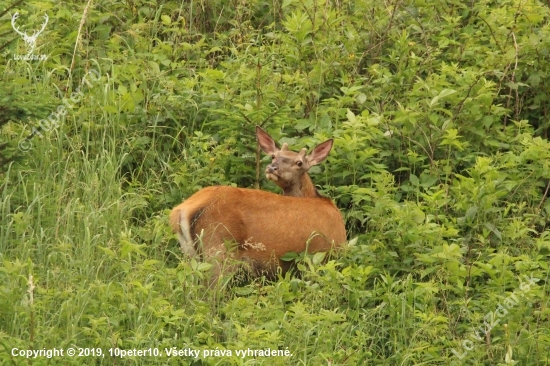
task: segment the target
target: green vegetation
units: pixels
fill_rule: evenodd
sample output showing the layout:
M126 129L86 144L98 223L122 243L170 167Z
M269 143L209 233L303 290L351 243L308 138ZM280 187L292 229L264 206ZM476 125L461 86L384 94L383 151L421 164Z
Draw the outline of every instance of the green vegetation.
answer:
M65 2L4 0L0 5L0 239L0 365L414 365L419 364L550 365L550 319L548 277L550 243L548 194L550 187L550 8L539 0L262 1L210 0L180 2L153 0ZM322 193L333 198L344 215L351 244L345 254L323 264L318 255L300 260L301 276L285 276L274 283L260 279L230 287L206 288L207 264L184 258L166 220L171 208L202 187L220 184L276 190L260 173L268 159L257 162L255 124L295 149L335 137L335 146L328 160L310 172ZM36 350L73 347L100 349L105 356L26 359L12 354L12 349ZM18 28L30 35L50 16L46 28L36 39L35 55L48 55L45 60L15 59L29 48L11 26L13 13L19 11ZM157 348L164 356L113 357L108 349L127 350ZM290 350L288 357L237 355L236 350ZM212 351L213 357L166 356L172 348Z

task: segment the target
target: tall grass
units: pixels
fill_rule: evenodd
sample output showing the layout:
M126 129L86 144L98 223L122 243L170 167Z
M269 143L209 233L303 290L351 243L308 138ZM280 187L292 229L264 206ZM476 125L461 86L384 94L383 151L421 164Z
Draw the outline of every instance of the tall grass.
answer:
M78 78L94 67L102 76L67 113L60 126L31 139L34 147L0 176L0 365L326 365L507 364L548 365L550 361L550 323L548 279L549 236L547 228L548 145L525 120L511 122L501 102L510 102L527 84L543 86L546 58L538 57L544 32L541 4L472 3L473 12L456 2L447 8L422 3L342 2L335 5L286 1L272 9L262 3L208 1L201 3L108 2L100 0L81 24L81 2L60 3L48 40L51 57L46 63L7 62L0 77L22 88L21 98L53 110L81 83ZM335 137L335 148L319 182L339 203L346 218L352 244L340 257L324 264L306 255L298 265L301 275L286 274L273 282L260 279L230 286L207 287L208 264L182 256L167 223L168 209L201 187L216 184L252 184L254 180L252 133L242 127L264 121L291 144ZM484 318L520 286L521 276L533 273L541 279L482 340L471 340L472 328L483 324ZM12 354L12 349L46 349L80 347L102 350L94 356L26 359ZM234 352L223 357L167 356L171 349ZM289 350L291 357L237 356L234 350ZM108 351L158 348L162 357L114 356ZM535 87L523 91L531 100L518 120L540 111ZM12 124L1 132L14 140L27 136L30 128ZM465 339L473 343L461 362L450 350L464 351ZM67 53L75 50L75 67L69 71ZM83 47L73 44L80 23ZM520 80L520 67L537 76ZM74 28L63 26L67 19L77 19ZM510 38L510 23L518 33Z

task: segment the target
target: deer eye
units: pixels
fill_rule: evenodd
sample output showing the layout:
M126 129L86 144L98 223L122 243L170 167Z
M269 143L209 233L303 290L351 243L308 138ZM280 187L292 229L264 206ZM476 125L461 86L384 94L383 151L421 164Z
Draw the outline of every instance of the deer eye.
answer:
M301 162L303 161L297 161L296 164L297 166L301 167L303 163Z
M272 160L276 159L275 158L275 155L271 155Z

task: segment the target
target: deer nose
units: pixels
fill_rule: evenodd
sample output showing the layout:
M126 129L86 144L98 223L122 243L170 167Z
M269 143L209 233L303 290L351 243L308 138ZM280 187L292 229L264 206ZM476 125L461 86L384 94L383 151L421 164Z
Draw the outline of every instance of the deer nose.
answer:
M268 173L275 173L278 169L279 168L275 165L271 164L267 166L266 171Z

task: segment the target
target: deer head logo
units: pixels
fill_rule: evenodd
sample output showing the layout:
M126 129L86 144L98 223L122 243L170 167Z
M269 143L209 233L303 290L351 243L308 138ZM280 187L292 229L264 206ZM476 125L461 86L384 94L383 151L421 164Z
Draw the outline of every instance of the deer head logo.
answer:
M27 56L32 54L36 45L36 40L38 36L42 33L46 26L48 22L49 18L47 14L44 15L44 22L40 30L34 30L32 34L33 35L29 35L25 32L21 32L15 24L16 20L20 15L17 11L12 17L11 23L13 28L23 39L26 44L28 51Z

